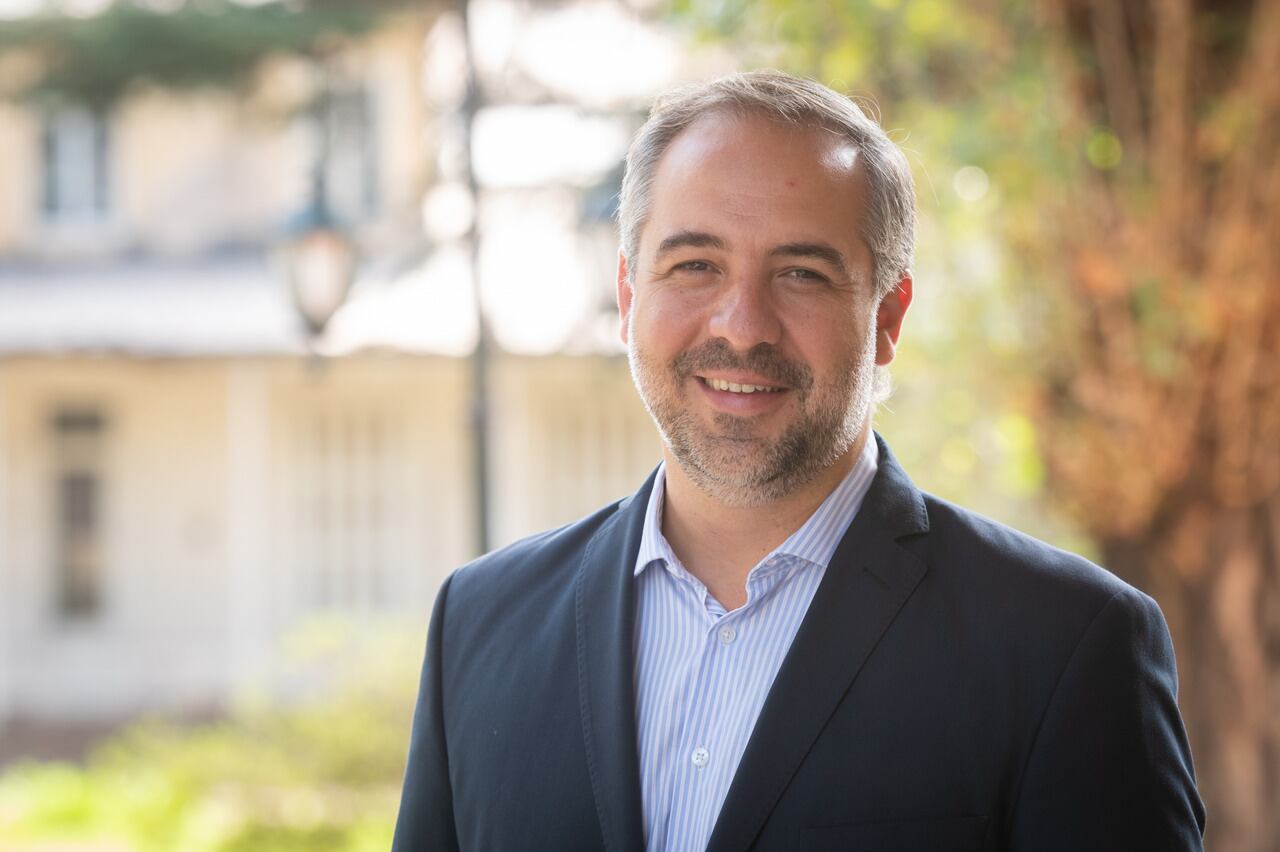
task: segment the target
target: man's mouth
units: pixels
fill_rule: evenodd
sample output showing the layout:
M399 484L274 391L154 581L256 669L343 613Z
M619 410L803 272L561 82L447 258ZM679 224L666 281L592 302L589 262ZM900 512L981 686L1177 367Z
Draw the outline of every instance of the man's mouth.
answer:
M699 376L698 378L707 385L715 390L746 394L759 393L775 393L784 389L780 387L752 384L742 384L720 379Z

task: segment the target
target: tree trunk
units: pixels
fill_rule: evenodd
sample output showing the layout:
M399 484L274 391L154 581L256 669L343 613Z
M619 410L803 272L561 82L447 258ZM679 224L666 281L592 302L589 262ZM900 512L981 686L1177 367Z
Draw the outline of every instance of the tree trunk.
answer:
M1158 600L1170 624L1179 663L1181 704L1188 725L1201 793L1208 807L1207 846L1232 852L1280 850L1280 566L1280 0L1045 0L1054 28L1065 35L1059 66L1072 81L1079 135L1091 166L1082 167L1044 238L1058 245L1055 292L1060 346L1052 347L1038 422L1052 490L1102 545L1105 565Z
M1198 783L1208 811L1207 847L1235 852L1272 852L1280 841L1280 775L1280 743L1276 724L1280 717L1280 690L1273 674L1280 666L1280 555L1280 496L1250 508L1228 509L1203 499L1186 506L1150 537L1104 543L1104 561L1123 578L1153 595L1160 603L1175 639L1180 681L1179 697L1192 745Z

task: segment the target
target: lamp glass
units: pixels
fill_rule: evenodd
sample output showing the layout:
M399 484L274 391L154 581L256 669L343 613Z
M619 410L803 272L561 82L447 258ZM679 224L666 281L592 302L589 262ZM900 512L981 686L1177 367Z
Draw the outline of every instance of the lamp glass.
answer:
M308 231L298 236L290 247L288 255L288 274L292 293L297 309L312 332L319 334L346 298L355 274L356 254L353 244L337 230L322 228Z

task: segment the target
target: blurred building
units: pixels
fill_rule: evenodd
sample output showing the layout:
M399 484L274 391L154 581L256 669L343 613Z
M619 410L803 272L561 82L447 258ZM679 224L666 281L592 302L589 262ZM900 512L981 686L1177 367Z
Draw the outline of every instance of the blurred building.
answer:
M449 570L476 554L470 353L477 337L466 254L424 232L424 200L436 186L448 217L449 177L441 174L442 122L423 99L423 42L435 20L426 13L406 16L340 50L323 71L286 58L267 64L249 95L140 88L107 113L0 102L0 496L0 732L114 721L145 711L214 712L245 682L289 691L291 674L275 657L282 636L314 617L408 617L424 624L435 589ZM625 359L599 342L610 337L590 296L563 344L535 356L497 355L493 365L491 526L497 544L570 519L632 490L657 458L658 441L631 387ZM320 339L309 342L274 257L282 223L305 204L319 149L324 148L327 204L346 222L365 260L351 296ZM323 121L300 107L318 84L331 96ZM501 198L480 215L523 221ZM583 250L612 249L606 227ZM582 208L572 206L563 221L572 229Z

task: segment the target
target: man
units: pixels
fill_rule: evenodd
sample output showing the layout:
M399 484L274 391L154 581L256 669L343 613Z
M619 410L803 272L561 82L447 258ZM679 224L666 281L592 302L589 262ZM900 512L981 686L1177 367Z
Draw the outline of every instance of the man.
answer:
M1200 848L1204 817L1176 704L1176 672L1167 628L1154 601L1095 566L919 492L870 428L878 372L890 363L912 295L913 193L907 163L879 127L845 98L815 83L767 72L737 75L661 98L630 149L622 193L618 304L635 383L664 439L664 462L635 495L576 523L520 542L460 569L442 586L433 615L395 843L397 852L416 850L1180 850Z

